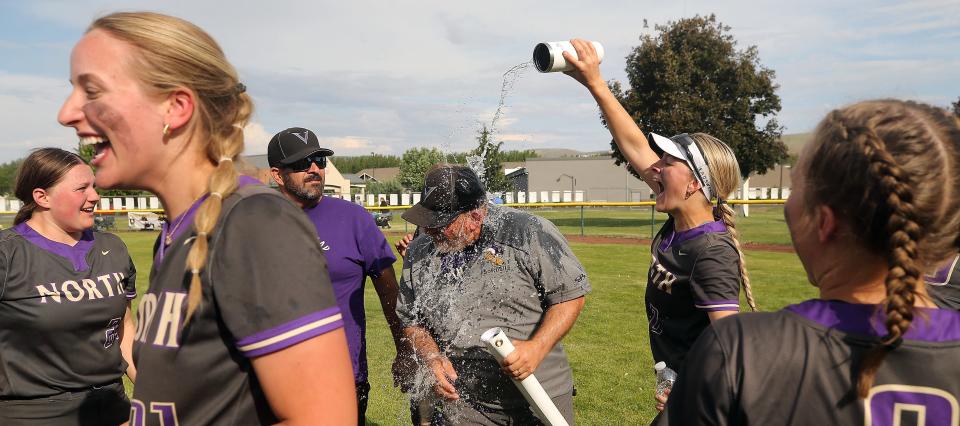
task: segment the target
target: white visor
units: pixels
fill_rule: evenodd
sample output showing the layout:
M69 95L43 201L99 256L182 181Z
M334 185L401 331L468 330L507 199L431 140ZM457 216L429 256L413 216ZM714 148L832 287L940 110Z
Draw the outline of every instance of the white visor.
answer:
M709 202L712 202L713 193L712 180L709 171L708 164L701 150L692 137L684 133L668 138L651 132L650 135L656 145L667 154L682 160L690 167L696 180L700 183L703 192Z

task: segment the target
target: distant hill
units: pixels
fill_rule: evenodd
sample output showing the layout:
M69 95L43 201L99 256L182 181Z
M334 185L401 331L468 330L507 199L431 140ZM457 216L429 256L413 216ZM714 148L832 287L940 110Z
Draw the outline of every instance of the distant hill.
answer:
M607 150L599 151L592 151L586 152L573 149L557 148L540 148L534 150L538 155L539 159L567 158L572 157L586 157L609 156L611 152ZM809 140L812 137L812 133L808 133L786 134L781 137L787 147L789 155L794 156L798 154L802 148Z
M542 148L533 150L537 153L539 159L561 158L578 157L609 156L610 152L606 150L602 151L592 151L586 152L572 149L554 148Z
M813 135L810 131L806 133L788 134L782 135L782 140L787 147L789 155L797 155L805 144L811 139Z

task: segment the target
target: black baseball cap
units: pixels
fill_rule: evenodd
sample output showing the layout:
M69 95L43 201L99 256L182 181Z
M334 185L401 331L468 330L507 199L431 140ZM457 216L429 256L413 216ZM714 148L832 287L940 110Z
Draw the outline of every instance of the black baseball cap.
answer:
M426 228L438 228L446 226L460 214L479 208L486 200L486 190L479 178L469 167L458 165L441 165L427 172L424 183L424 190L420 201L402 215L403 219L418 226Z
M272 167L283 167L317 153L323 156L330 156L334 154L332 150L320 147L318 139L314 133L308 129L297 127L292 127L275 134L268 144L268 164Z

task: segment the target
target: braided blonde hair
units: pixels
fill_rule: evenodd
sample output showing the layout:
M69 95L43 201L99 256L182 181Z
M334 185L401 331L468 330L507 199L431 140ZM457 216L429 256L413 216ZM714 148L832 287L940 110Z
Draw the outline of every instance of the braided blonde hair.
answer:
M806 178L808 190L804 204L809 208L818 205L830 206L850 227L854 238L871 251L886 257L888 272L885 279L886 295L883 304L886 316L887 335L866 354L859 367L857 393L862 399L868 395L876 373L888 352L896 349L914 319L914 305L923 282L922 275L924 271L941 264L956 253L960 231L960 174L960 122L943 110L922 104L892 100L881 100L858 103L832 112L819 124L807 156L798 166Z
M695 133L690 135L703 153L706 159L712 184L718 203L713 209L714 218L724 223L733 241L739 257L739 266L741 281L747 302L753 311L758 309L752 291L751 283L745 264L745 260L735 223L733 210L725 202L732 193L740 186L741 176L739 165L733 150L727 145L718 139L708 134L702 133Z
M191 275L188 296L186 323L198 308L202 299L200 272L204 269L208 254L208 240L214 229L224 200L237 189L238 173L234 163L243 149L243 129L253 112L253 103L238 78L236 70L227 60L221 48L211 36L195 25L183 19L151 12L112 13L94 21L88 31L101 30L135 47L137 53L131 62L134 72L147 89L158 95L165 95L178 88L186 88L196 96L196 109L185 131L191 137L205 142L207 159L217 166L208 181L208 196L197 212L193 226L197 234L188 253L186 269Z

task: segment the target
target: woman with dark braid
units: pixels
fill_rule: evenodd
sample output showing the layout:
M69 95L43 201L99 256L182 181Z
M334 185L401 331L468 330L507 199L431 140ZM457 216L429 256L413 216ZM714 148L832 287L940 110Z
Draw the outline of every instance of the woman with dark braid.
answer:
M169 219L156 243L149 289L139 303L133 353L139 376L133 393L130 422L135 425L271 424L357 424L353 378L342 322L313 226L299 210L278 193L237 174L235 163L243 149L243 128L253 111L252 101L217 43L206 32L185 20L154 13L115 13L96 20L72 51L70 80L74 87L59 114L61 124L75 128L82 144L95 145L96 184L100 187L150 190L158 195Z
M960 125L956 117L928 105L892 100L862 102L830 113L820 124L793 171L793 189L784 211L795 249L820 297L771 313L740 315L714 324L695 342L685 371L681 372L661 422L677 425L702 424L745 424L886 425L903 424L958 425L960 416L960 312L936 308L924 285L924 273L935 271L956 255L960 233Z
M599 60L592 44L581 40L571 40L579 60L564 52L565 59L577 69L567 73L587 87L597 102L613 138L633 169L639 173L656 194L656 211L669 213L669 218L657 234L651 247L652 261L649 268L645 299L651 347L655 361L662 361L675 371L683 371L691 345L710 323L739 311L739 292L742 284L749 307L756 309L734 220L734 213L726 201L739 185L741 177L738 162L731 148L721 141L705 133L681 134L668 138L651 133L652 142L664 152L660 157L652 148L649 140L611 92L600 73ZM658 409L662 409L663 398L658 396Z

